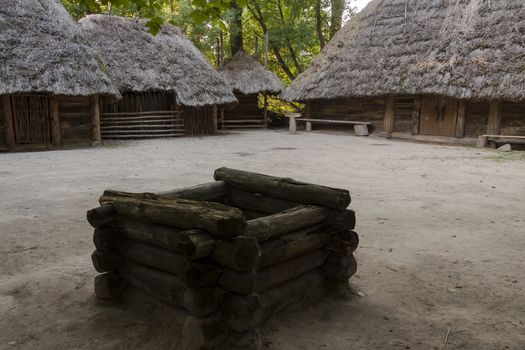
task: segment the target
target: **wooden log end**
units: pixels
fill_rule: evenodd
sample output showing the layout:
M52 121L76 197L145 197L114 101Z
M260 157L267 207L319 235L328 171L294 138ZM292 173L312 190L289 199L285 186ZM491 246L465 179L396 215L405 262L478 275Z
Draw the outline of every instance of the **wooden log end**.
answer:
M240 272L232 269L225 268L219 278L218 282L225 290L241 294L252 294L255 290L257 285L258 279L257 273L256 269L252 269L247 271Z
M120 255L116 253L105 253L95 250L91 256L94 268L97 272L101 273L115 271L123 265L124 261Z
M121 296L127 285L127 283L119 275L115 273L109 272L95 277L94 284L95 295L100 299L107 300L116 300Z
M116 210L110 205L104 205L87 211L86 217L91 226L95 228L102 228L108 226L116 220L118 216Z
M260 246L255 238L243 236L240 236L233 239L217 241L212 254L213 259L223 266L239 271L246 271L256 266L259 262L261 254Z
M93 237L93 242L97 250L104 253L115 252L118 248L118 244L121 238L119 232L112 228L102 228L98 229L95 229Z
M331 210L325 220L326 226L339 230L353 230L356 224L356 220L355 211L347 209L343 211Z
M323 270L327 278L332 280L341 282L345 283L356 273L357 269L357 261L353 255L347 256L332 253L328 257L324 265L323 266Z

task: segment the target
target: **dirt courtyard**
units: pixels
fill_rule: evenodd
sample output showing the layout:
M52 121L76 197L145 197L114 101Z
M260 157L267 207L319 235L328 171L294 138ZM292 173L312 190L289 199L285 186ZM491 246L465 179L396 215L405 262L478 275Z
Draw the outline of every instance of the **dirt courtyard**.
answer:
M213 170L222 166L232 167L349 189L352 196L351 208L356 210L361 243L356 253L359 267L350 284L354 292L342 293L305 308L286 310L263 327L264 349L473 349L525 349L525 157L521 154L504 154L489 150L405 142L374 137L364 138L332 133L302 133L291 135L284 131L267 130L207 137L113 143L102 147L77 150L0 154L0 349L178 349L181 320L162 313L155 303L145 303L139 308L122 305L110 306L96 301L93 295L93 279L96 274L89 259L93 249L92 230L85 220L86 210L96 206L98 197L107 188L134 191L160 191L212 181Z

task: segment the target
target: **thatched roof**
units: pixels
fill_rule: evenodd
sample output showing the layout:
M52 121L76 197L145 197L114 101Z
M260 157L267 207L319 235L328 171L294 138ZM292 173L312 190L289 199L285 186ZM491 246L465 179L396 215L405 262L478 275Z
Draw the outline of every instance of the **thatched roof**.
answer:
M374 0L339 31L307 70L296 79L283 95L284 99L301 101L314 99L395 94L436 94L460 98L487 99L491 98L525 100L525 0Z
M221 75L234 91L244 94L253 94L266 92L276 94L283 92L284 87L277 75L265 67L254 58L242 50L237 53L221 67L219 71Z
M121 92L128 91L138 92L151 91L162 91L175 93L180 104L188 106L198 106L235 103L237 101L231 90L202 54L186 37L180 29L168 24L164 25L161 31L155 36L151 35L145 26L146 20L125 18L105 15L90 15L80 20L79 24L88 38L98 50L107 62L112 79L118 86Z
M0 6L0 95L35 92L65 95L85 96L98 94L118 96L118 91L104 71L103 65L93 49L87 43L85 38L67 11L58 0L12 0L3 2Z

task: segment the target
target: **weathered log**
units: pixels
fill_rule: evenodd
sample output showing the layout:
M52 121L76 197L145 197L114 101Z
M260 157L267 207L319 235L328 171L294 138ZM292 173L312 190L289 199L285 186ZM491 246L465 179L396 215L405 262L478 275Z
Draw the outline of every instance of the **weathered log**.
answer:
M246 332L259 326L263 319L264 315L264 307L258 294L244 295L239 295L231 293L232 294L227 295L221 306L221 312L228 327L237 332Z
M100 273L115 271L123 264L123 259L119 254L112 252L103 253L97 250L92 253L91 257L93 265L96 271Z
M242 190L256 193L303 204L308 204L325 206L333 209L342 210L349 206L351 200L350 195L347 190L333 188L312 184L297 181L293 179L276 177L249 172L226 168L220 168L215 171L214 176L215 180L221 180L233 187Z
M226 238L237 236L243 233L246 227L246 221L240 209L225 206L217 203L209 202L200 202L182 199L166 198L149 194L140 194L138 198L133 194L111 191L106 191L100 199L101 204L110 204L114 207L118 214L126 217L130 217L138 220L170 226L183 229L192 229L199 228L204 229L214 236Z
M356 224L356 220L355 211L347 209L343 211L332 210L327 216L325 221L326 225L332 228L339 230L353 230Z
M288 233L322 222L326 217L328 213L328 209L323 207L313 206L298 206L279 213L248 221L248 225L246 231L246 235L255 238L260 242L266 241L273 237L282 235Z
M359 242L359 238L357 233L353 231L342 231L334 235L327 246L327 250L339 253L346 256L350 256L357 249Z
M255 292L261 292L269 289L286 282L300 275L318 267L322 266L326 259L328 253L322 249L311 252L296 258L292 259L258 270L253 269L248 271L241 272L229 269L224 269L222 274L219 280L219 284L226 290L241 294L251 294Z
M281 236L277 239L272 240L265 242L260 245L261 252L261 256L259 264L259 268L265 267L300 256L312 251L317 250L327 245L331 236L331 232L325 228L321 228L314 231L304 229L299 232L290 233L286 235Z
M192 230L181 230L168 226L141 222L136 220L128 219L116 223L115 227L123 236L132 240L152 245L178 253L183 254L189 258L194 259L205 257L210 255L213 249L215 243L215 239L203 230L196 229Z
M357 269L357 261L353 255L347 256L333 253L328 256L324 265L323 266L323 270L327 278L337 281L342 282L346 282L356 273Z
M197 317L203 317L210 314L217 308L219 299L221 296L220 289L207 287L197 290L193 290L185 286L179 279L172 275L167 273L128 261L117 271L128 283L141 290L170 305L178 307L183 307Z
M253 211L249 210L242 210L244 217L245 215L246 220L252 220L267 216L267 214Z
M210 349L215 348L226 342L228 338L228 330L220 314L218 313L206 318L202 318L188 317L188 318L183 328L183 341L182 348L190 350L197 349Z
M97 250L103 253L115 252L117 250L119 241L121 239L119 234L115 229L111 228L103 228L99 229L95 229L93 237L93 241L95 246Z
M121 256L133 262L158 269L169 273L176 277L184 284L190 288L195 289L216 284L219 276L219 270L213 264L188 260L185 256L152 246L135 242L128 240L123 240L119 245L118 250Z
M256 266L259 262L261 254L259 244L255 238L243 236L240 236L230 240L220 240L216 242L212 255L213 259L223 266L239 271L246 271Z
M98 298L106 300L114 300L119 298L122 294L127 285L127 284L123 278L116 273L111 272L96 276L94 280L94 286L95 294Z
M257 284L258 280L258 274L256 269L252 269L247 271L238 271L226 268L224 268L222 273L218 281L219 285L228 291L229 291L241 294L252 294L256 289Z
M300 205L300 203L283 200L266 196L256 193L248 192L233 188L230 188L226 201L227 204L241 209L268 214L275 214Z
M102 228L107 226L113 223L118 217L117 213L114 208L110 205L104 205L87 211L87 220L93 228Z
M324 275L322 270L318 268L304 274L284 284L264 292L260 295L264 308L264 317L266 318L279 311L291 303L312 292L313 290L321 285L324 279Z
M277 264L268 267L260 270L258 273L258 279L256 289L259 293L275 287L323 265L328 255L325 250L317 250L299 257Z
M160 196L168 198L176 198L199 201L203 201L218 202L223 201L226 196L227 190L225 182L221 181L215 181L208 183L202 184L195 186L186 188L182 188L169 191L162 192L156 193Z

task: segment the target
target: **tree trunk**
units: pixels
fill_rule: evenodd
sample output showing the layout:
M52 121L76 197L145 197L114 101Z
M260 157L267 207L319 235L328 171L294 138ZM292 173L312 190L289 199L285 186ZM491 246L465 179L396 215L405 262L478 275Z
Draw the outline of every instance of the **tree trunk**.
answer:
M275 214L292 208L300 205L300 203L283 200L261 195L262 194L253 193L231 188L227 197L226 202L228 205L239 208L242 210L248 210L268 214Z
M232 56L243 49L243 30L242 13L242 9L235 0L230 1L230 7L233 18L230 22L230 34L231 54Z
M109 205L104 205L87 211L87 220L93 228L103 228L108 226L112 224L118 217L118 215L113 206Z
M322 23L321 1L322 0L317 0L316 3L315 7L316 19L316 30L318 39L320 46L321 49L323 49L325 45L325 41L323 32Z
M124 261L120 255L114 252L103 253L95 249L91 256L92 262L94 267L97 272L102 273L115 271L123 265Z
M341 27L342 23L344 8L345 3L344 0L330 0L331 4L331 10L330 33L330 39L334 37L334 36Z
M333 209L342 210L346 208L350 203L350 193L346 190L333 188L312 184L297 181L293 179L276 177L238 170L226 168L220 168L215 171L214 176L216 180L222 180L232 187L246 191L257 193L285 200L307 204L325 206Z
M156 193L162 197L171 198L177 198L198 201L202 201L221 202L224 198L226 194L226 186L224 182L220 181L216 181L207 183L191 187L178 189L162 192Z

